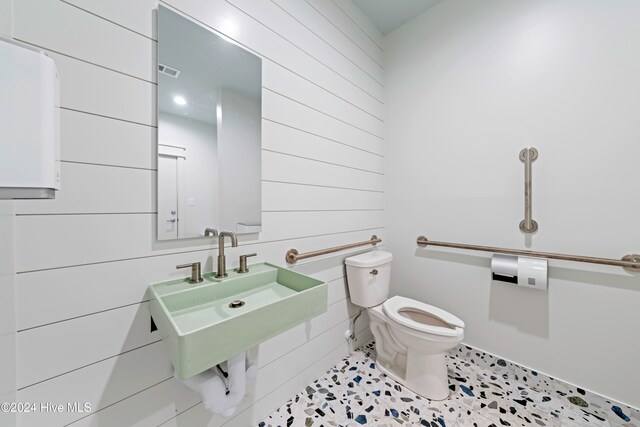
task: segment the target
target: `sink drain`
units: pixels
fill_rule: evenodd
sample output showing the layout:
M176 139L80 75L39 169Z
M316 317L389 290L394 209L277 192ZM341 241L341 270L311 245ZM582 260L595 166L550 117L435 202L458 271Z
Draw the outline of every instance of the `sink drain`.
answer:
M241 300L234 300L229 304L229 308L237 308L241 307L245 305L245 302Z

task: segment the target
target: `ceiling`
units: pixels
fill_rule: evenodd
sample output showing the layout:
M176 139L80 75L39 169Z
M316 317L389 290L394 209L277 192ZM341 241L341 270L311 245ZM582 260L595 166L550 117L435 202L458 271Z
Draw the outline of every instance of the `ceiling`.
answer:
M158 63L180 70L180 74L176 79L158 72L158 112L170 114L216 125L216 111L219 90L224 87L252 98L260 99L262 86L261 81L261 61L258 57L216 34L161 6L158 15ZM182 96L186 101L186 105L179 105L174 102L174 96Z
M400 26L416 17L442 0L352 0L356 5L383 34L387 34Z

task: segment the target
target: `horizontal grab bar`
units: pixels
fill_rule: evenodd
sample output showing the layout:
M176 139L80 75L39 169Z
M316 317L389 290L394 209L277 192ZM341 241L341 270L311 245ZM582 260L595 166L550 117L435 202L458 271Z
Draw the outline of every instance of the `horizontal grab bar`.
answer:
M300 254L296 249L290 249L286 254L285 258L287 262L291 264L295 263L299 260L332 253L337 252L344 250L361 246L372 245L382 242L382 239L378 238L376 235L372 235L370 240L335 247L311 252L304 253Z
M627 268L634 271L640 271L640 254L633 254L625 255L621 260L583 256L534 251L475 245L446 242L433 241L429 240L424 236L417 237L417 244L422 247L431 246L449 247L454 248L515 255L520 255L577 262L616 266Z

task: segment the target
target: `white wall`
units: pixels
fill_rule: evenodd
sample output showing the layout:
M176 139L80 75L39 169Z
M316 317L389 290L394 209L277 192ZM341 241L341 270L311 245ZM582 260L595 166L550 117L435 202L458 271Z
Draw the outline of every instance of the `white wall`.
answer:
M183 163L184 169L184 193L183 198L185 205L180 213L180 234L186 237L202 236L206 227L220 228L218 177L218 155L217 130L215 126L202 122L192 120L165 113L159 113L160 126L158 134L159 143L183 147L186 151L186 158Z
M145 292L149 284L188 275L174 265L201 260L206 271L212 271L215 252L210 239L195 247L192 242L155 242L155 144L154 1L22 0L14 3L14 38L45 48L57 63L61 78L62 126L62 188L56 200L17 203L16 229L18 360L18 401L91 402L92 414L20 414L19 426L65 425L158 426L248 425L262 418L348 353L343 334L357 310L347 302L342 261L345 255L307 260L294 268L329 281L329 311L259 346L259 374L250 396L233 420L212 419L192 393L173 379L168 354L157 333L151 333ZM256 251L258 260L283 264L285 252L292 247L307 251L364 240L376 233L386 240L383 213L383 98L380 35L360 30L370 28L350 3L325 1L171 0L168 4L217 30L229 29L228 20L235 21L237 32L225 33L263 58L263 154L262 158L263 230L259 240L242 239L240 247L227 250L230 267L237 266L237 255Z
M619 268L551 261L549 293L490 284L489 257L481 253L433 248L422 250L415 245L416 236L425 234L429 239L617 258L640 250L640 229L637 224L640 201L631 188L638 181L640 88L640 2L488 0L444 1L385 38L385 57L388 154L387 158L388 246L394 254L393 291L449 310L466 321L466 343L639 407L637 356L640 346L635 325L640 324L640 276ZM523 216L523 165L518 159L519 150L529 145L537 147L541 154L533 167L533 214L541 229L528 240L517 228Z
M15 286L15 211L14 202L1 200L0 205L0 255L0 296L0 353L0 402L16 402L16 316L15 297L16 293ZM0 411L0 425L9 427L15 425L16 414Z
M221 229L235 232L238 223L261 223L261 152L260 148L261 134L261 109L260 100L251 98L227 88L221 88L219 92L218 109L219 113L217 119L220 186L220 197L223 202L221 206Z
M0 36L7 38L11 38L12 20L11 21L12 11L12 0L0 0Z
M11 201L0 201L0 255L0 294L3 298L0 298L0 402L16 402L16 347L15 276L15 203ZM12 0L0 0L0 36L10 38L12 33ZM11 427L16 424L16 417L14 413L0 412L0 425Z

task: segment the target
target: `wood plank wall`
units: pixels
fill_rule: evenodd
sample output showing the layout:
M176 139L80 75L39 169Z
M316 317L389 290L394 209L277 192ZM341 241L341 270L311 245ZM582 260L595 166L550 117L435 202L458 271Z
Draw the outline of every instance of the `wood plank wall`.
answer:
M198 397L172 378L171 362L157 332L150 333L146 290L149 284L185 276L185 271L175 271L175 264L199 261L211 272L216 254L214 241L158 242L153 239L156 220L155 99L155 0L22 0L13 2L13 38L46 50L57 63L61 81L62 127L62 188L55 201L24 201L16 204L16 222L18 402L90 402L92 413L20 414L19 426L65 425L82 426L157 426L250 425L260 420L348 353L343 334L358 309L348 302L343 263L345 254L300 262L295 268L329 282L329 311L258 346L259 374L234 419L213 418L202 406ZM304 252L367 239L374 233L385 239L384 198L384 110L381 35L348 0L167 0L165 5L229 37L263 58L263 232L258 240L242 237L240 247L226 250L235 267L240 254L257 251L257 260L284 264L284 253L293 246ZM358 327L360 342L370 337L365 318ZM237 30L224 32L231 20Z

